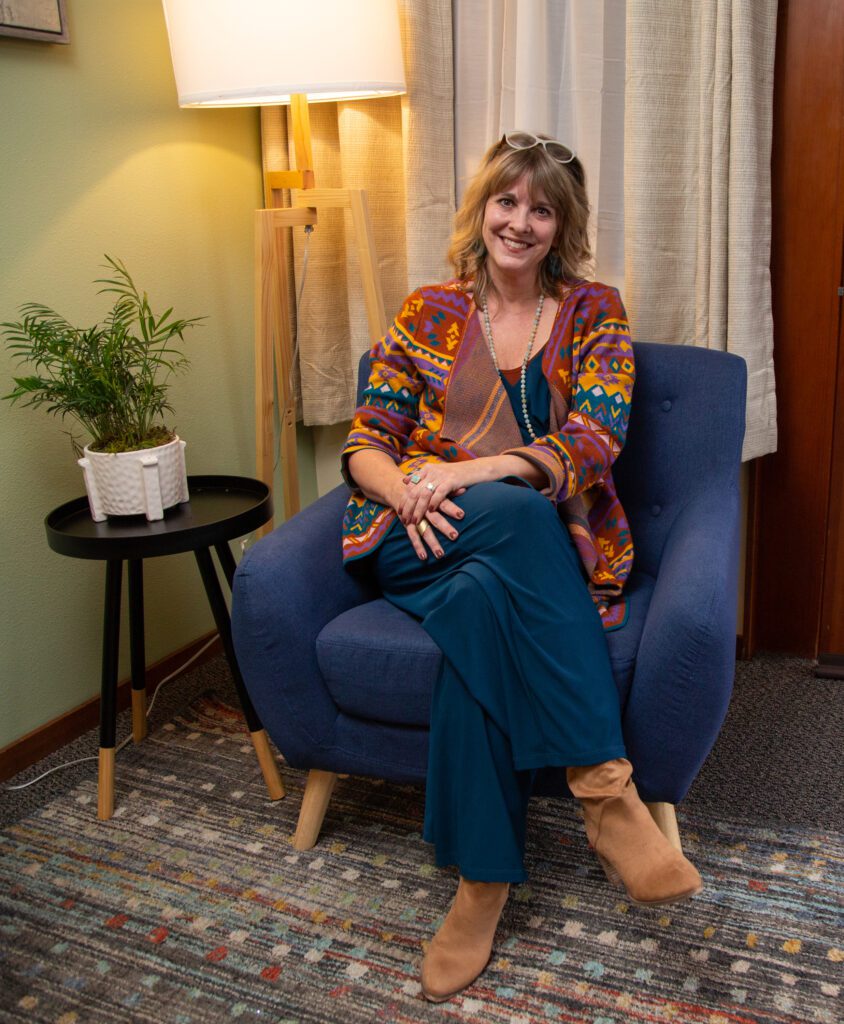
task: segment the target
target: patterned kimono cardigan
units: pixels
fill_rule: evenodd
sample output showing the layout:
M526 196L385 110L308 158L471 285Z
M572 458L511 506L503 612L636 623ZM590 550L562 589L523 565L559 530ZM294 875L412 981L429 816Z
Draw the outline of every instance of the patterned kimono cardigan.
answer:
M346 467L350 454L371 447L388 454L406 475L431 461L456 461L508 452L521 455L543 471L548 481L542 492L555 502L582 560L589 588L607 630L621 626L627 617L622 588L632 568L633 548L628 524L615 490L610 467L624 444L634 379L634 360L625 310L616 290L600 283L580 282L563 299L541 359L551 398L550 432L525 447L504 386L495 369L469 292L458 282L421 288L410 295L384 338L372 347L370 379L342 454L343 475L353 491L343 519L343 558L348 563L376 549L397 516L392 509L366 498L356 487Z

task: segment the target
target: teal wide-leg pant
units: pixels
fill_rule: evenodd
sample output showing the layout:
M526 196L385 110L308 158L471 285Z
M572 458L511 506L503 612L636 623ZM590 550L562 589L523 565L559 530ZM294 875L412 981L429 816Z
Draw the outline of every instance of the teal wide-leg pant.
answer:
M551 502L530 487L504 481L475 485L455 500L465 511L456 542L443 539L444 557L423 562L415 554L402 524L396 523L372 559L385 598L417 618L442 651L444 664L432 698L424 835L434 845L438 865L456 864L464 877L481 881L524 881L525 823L534 770L544 766L590 765L625 756L618 697L600 617L588 592L579 557Z

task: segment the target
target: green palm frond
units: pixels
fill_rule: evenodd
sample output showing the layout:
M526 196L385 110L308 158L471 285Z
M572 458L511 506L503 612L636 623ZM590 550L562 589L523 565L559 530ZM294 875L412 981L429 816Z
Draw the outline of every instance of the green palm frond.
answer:
M122 261L106 255L107 269L112 276L94 281L105 286L98 291L116 296L104 321L89 328L76 328L52 309L40 303L24 303L20 308L20 321L1 323L7 347L16 361L30 365L36 373L13 378L14 389L3 398L26 405L43 406L52 415L73 417L91 436L95 448L110 444L127 446L116 450L143 447L146 437L161 439L163 414L172 410L167 397L168 379L175 373L184 372L190 364L180 348L186 330L201 323L204 318L174 319L172 306L156 316L145 293L140 292Z

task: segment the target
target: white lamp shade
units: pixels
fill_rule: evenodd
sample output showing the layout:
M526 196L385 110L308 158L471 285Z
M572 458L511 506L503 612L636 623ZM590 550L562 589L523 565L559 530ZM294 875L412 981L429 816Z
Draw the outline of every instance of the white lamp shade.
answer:
M396 0L163 0L180 106L246 106L290 103L291 94L304 93L313 102L399 94L406 90Z

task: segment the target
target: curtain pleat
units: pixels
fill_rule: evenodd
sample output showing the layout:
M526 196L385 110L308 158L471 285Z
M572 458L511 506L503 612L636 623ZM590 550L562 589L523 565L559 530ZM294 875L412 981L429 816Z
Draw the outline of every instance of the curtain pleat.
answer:
M698 345L738 353L748 365L747 429L743 454L746 460L776 449L776 415L769 260L771 231L770 163L776 0L716 0L702 5L695 0L627 0L627 28L624 196L626 233L625 295L635 336L642 340Z
M399 6L403 29L404 60L407 79L407 92L402 98L403 147L405 191L407 292L421 285L440 281L450 275L446 255L455 209L454 169L454 103L452 27L452 0L400 0ZM388 318L394 311L388 306Z

